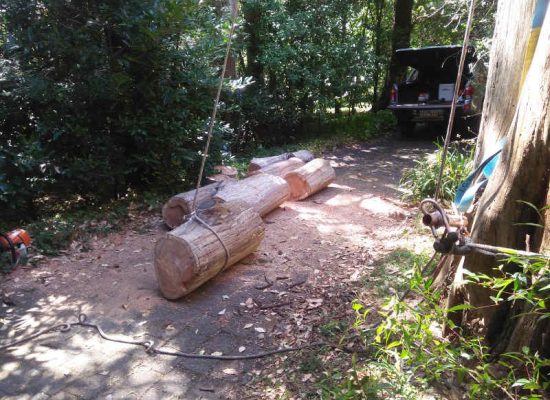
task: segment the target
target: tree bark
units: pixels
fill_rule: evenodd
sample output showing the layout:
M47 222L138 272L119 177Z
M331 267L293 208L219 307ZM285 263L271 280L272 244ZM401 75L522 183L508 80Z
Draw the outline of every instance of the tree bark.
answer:
M277 162L288 160L289 158L294 157L298 158L306 163L314 159L313 154L307 150L300 150L290 153L284 153L279 155L267 157L257 158L253 158L250 162L248 168L248 173L252 172L257 171L268 166Z
M335 180L335 172L328 160L320 159L315 159L296 170L287 174L285 178L290 188L290 196L291 200L302 200L319 191Z
M241 180L225 181L220 184L207 185L199 190L199 196L197 202L197 209L202 210L213 207L217 204L228 202L238 202L247 204L258 213L263 216L270 212L279 206L289 198L289 189L285 180L278 176L271 175L260 173L260 174ZM192 211L192 206L195 190L172 196L164 206L162 212L163 219L166 225L172 228L179 227Z
M385 85L377 101L373 106L374 111L385 109L389 103L389 96L391 87L405 71L403 67L398 64L395 55L396 49L407 48L410 46L410 39L412 27L412 11L414 0L396 0L394 8L394 20L392 38L392 53L389 66L389 70Z
M278 176L266 174L262 173L239 181L219 191L213 198L222 202L242 202L249 205L262 217L281 205L284 201L288 200L290 194L288 185L284 179Z
M182 224L185 218L193 211L192 208L194 197L197 190L193 190L175 195L169 199L162 209L162 214L163 220L167 226L173 229ZM205 209L213 206L215 203L213 199L214 195L222 188L231 183L227 181L223 181L216 183L204 186L199 189L199 194L197 198L197 209Z
M504 122L497 120L509 118L498 114L511 110L512 104L501 111L491 104L493 98L500 103L502 97L508 95L508 88L501 85L492 89L495 94L487 99L485 112L494 110L496 122L486 121L481 136L493 134L494 126L501 126L506 135L507 143L502 152L501 159L480 199L478 211L473 223L472 238L473 242L519 249L525 249L526 234L539 239L530 241L530 251L541 250L540 236L533 235L532 227L518 224L537 222L537 216L532 209L519 201L526 201L541 209L546 203L550 174L550 25L550 17L547 12L530 69L520 93L516 110L512 119L508 119L509 127L503 126ZM475 307L480 307L480 313L488 330L488 338L491 344L498 344L497 352L506 350L516 329L521 330L516 334L533 337L536 327L518 326L517 313L524 311L524 305L517 303L512 307L507 306L494 307L490 298L491 292L476 285L468 285L466 289L470 303ZM519 18L516 14L530 12L522 2L500 2L497 27L493 46L504 46L503 40L507 40L507 31L516 29L505 22L530 26L531 14ZM498 261L488 256L474 253L466 258L465 268L473 272L492 275ZM526 40L522 43L515 40L515 52L507 51L499 55L498 50L493 51L493 56L502 59L501 63L515 63L503 59L521 57L522 63L524 51L518 47L526 46ZM499 69L493 68L489 73L489 81L495 85ZM515 82L509 83L515 88Z
M294 157L289 158L289 159L271 164L259 170L254 171L247 174L250 176L262 173L267 174L278 176L284 178L288 173L297 169L303 166L304 162L298 158Z
M224 203L202 212L199 216L212 228L210 229L196 219L192 219L167 234L157 242L154 251L154 263L157 280L163 296L169 299L176 299L188 294L222 271L256 250L264 236L264 225L259 215L247 205L236 203Z
M478 165L499 140L506 135L515 113L519 97L523 63L529 37L529 29L525 28L530 26L536 0L526 0L521 2L507 1L498 2L494 37L490 55L488 78L486 86L485 99L480 127L480 133L476 149L475 161Z

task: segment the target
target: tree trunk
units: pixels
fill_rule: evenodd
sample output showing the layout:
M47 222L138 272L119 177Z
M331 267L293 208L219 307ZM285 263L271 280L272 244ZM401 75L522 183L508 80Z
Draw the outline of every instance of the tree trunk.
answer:
M493 44L497 48L492 50L494 68L488 72L493 97L487 97L485 113L493 109L493 114L486 117L480 140L480 146L488 141L481 138L495 134L494 129L498 128L500 132L506 132L507 143L502 152L501 159L480 199L477 214L472 225L472 240L477 243L524 249L527 235L531 236L530 251L539 251L541 247L541 236L533 235L533 227L518 224L540 222L532 209L519 201L526 201L541 209L546 203L550 174L550 139L549 134L550 118L550 17L547 12L529 72L522 88L513 118L502 115L514 108L511 103L501 109L491 103L507 104L502 99L514 91L517 82L511 78L508 84L512 86L510 91L497 80L502 70L496 67L496 61L510 69L520 79L521 68L509 59L522 58L527 41L526 36L518 34L514 40L514 52L505 43L509 38L507 33L515 31L516 27L508 24L521 24L523 29L531 25L532 14L523 2L500 2L497 18L497 27ZM491 344L498 344L496 351L512 350L510 338L518 335L533 338L538 326L517 325L517 314L525 310L525 305L518 302L512 307L507 306L494 307L490 298L491 292L476 285L468 285L466 289L470 303L476 307L482 307L480 311L488 331L488 338ZM474 253L466 258L465 268L473 272L492 275L498 262L492 257ZM504 126L506 119L509 126ZM517 345L523 342L516 341Z
M285 201L289 199L289 189L288 185L284 179L278 176L266 174L260 174L241 180L219 191L213 198L222 202L241 202L249 205L262 217L281 205Z
M247 174L250 176L262 173L267 174L278 176L283 178L290 172L302 167L305 163L297 157L292 157L287 160L274 163L267 166L259 170L254 171Z
M162 294L169 299L176 299L188 294L222 271L256 250L264 236L264 225L259 215L247 205L236 203L223 203L201 213L199 217L209 225L210 229L196 219L191 220L168 233L156 243L154 251L154 261L156 276Z
M285 178L290 188L290 196L291 200L302 200L326 187L335 180L335 172L328 160L320 159L315 159L296 170L287 174Z
M197 190L192 190L187 192L181 193L174 196L169 199L162 209L162 216L166 225L172 229L182 224L185 218L193 211L192 208L194 197ZM214 195L222 188L231 183L227 181L223 181L216 183L204 186L199 189L199 194L197 198L197 209L205 209L213 206L215 202L213 199Z
M526 0L519 2L509 1L499 2L497 12L494 37L490 55L489 70L482 116L478 141L476 151L476 164L480 163L485 155L494 147L498 140L506 135L515 114L520 92L520 86L524 57L530 30L525 28L531 24L535 0Z
M264 174L260 174L238 181L234 180L226 183L225 181L220 184L207 185L199 190L199 196L197 202L197 209L202 210L213 207L217 204L228 202L237 202L246 203L262 216L272 211L289 198L289 189L285 180L278 176ZM195 190L173 196L163 207L162 213L165 224L171 228L174 228L180 225L192 211L192 204Z
M267 157L259 158L253 158L250 162L248 168L248 173L252 172L257 171L268 166L277 162L288 160L289 158L294 157L298 158L306 163L314 159L313 154L307 150L300 150L290 153L284 153L279 155Z
M403 67L398 64L395 55L395 50L402 48L408 48L410 45L410 39L412 27L412 11L414 0L396 0L394 8L394 20L392 38L392 53L389 66L389 71L385 85L377 101L373 106L373 110L376 111L386 108L389 102L389 97L391 86L399 77L403 75L405 71Z

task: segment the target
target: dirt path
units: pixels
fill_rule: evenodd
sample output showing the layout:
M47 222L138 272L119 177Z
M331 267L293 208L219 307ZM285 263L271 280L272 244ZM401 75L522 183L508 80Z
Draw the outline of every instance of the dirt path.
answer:
M413 160L435 148L429 141L400 141L392 138L378 140L362 147L343 148L326 155L337 171L337 181L324 191L302 202L290 202L266 217L266 238L257 252L208 283L187 298L174 302L163 299L157 289L151 255L154 243L165 230L159 217L153 216L134 222L137 227L96 240L88 252L73 251L63 256L45 260L36 268L21 268L1 280L0 287L5 299L0 304L0 341L13 340L46 325L65 321L82 312L106 330L142 340L151 339L160 345L197 353L248 354L285 345L306 344L354 319L350 304L358 296L369 305L380 301L374 288L385 285L391 276L371 280L378 260L394 249L426 246L428 238L420 240L414 232L416 211L400 204L397 184L403 168L412 166ZM144 399L222 399L314 396L316 373L322 363L328 363L339 354L324 353L310 362L306 353L248 361L219 362L147 355L141 348L103 341L89 329L75 327L70 332L50 335L0 353L0 397L23 399L105 398ZM309 384L311 393L302 391Z

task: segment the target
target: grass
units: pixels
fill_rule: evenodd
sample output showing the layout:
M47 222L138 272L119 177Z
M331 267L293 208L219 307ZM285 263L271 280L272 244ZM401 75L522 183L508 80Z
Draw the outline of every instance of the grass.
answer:
M442 146L439 145L434 155L426 157L420 160L415 160L415 166L404 171L400 184L401 188L405 190L406 194L402 197L405 201L416 202L428 197L434 196L440 171L442 155ZM452 201L459 185L467 176L472 169L473 147L468 144L464 146L460 143L453 143L449 148L447 155L442 177L440 194L442 200Z
M376 283L376 291L379 296L386 296L397 293L401 293L408 288L410 279L412 278L416 266L424 266L428 261L430 256L425 253L417 254L410 250L405 248L398 248L373 264L375 268L368 278L364 278L363 284L366 286L372 286L373 282Z

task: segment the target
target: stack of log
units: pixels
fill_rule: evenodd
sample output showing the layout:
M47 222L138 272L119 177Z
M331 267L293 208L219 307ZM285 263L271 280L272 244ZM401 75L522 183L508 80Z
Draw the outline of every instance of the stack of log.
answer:
M163 219L167 226L173 229L157 242L154 253L155 269L161 292L167 299L176 299L189 293L223 270L255 251L263 239L265 228L261 218L278 207L287 200L302 200L328 186L335 178L335 172L327 160L315 159L310 152L303 150L271 157L256 158L251 161L248 167L247 177L241 180L219 178L213 183L199 188L195 206L197 212L193 215L193 206L196 190L178 194L169 199L162 209Z

